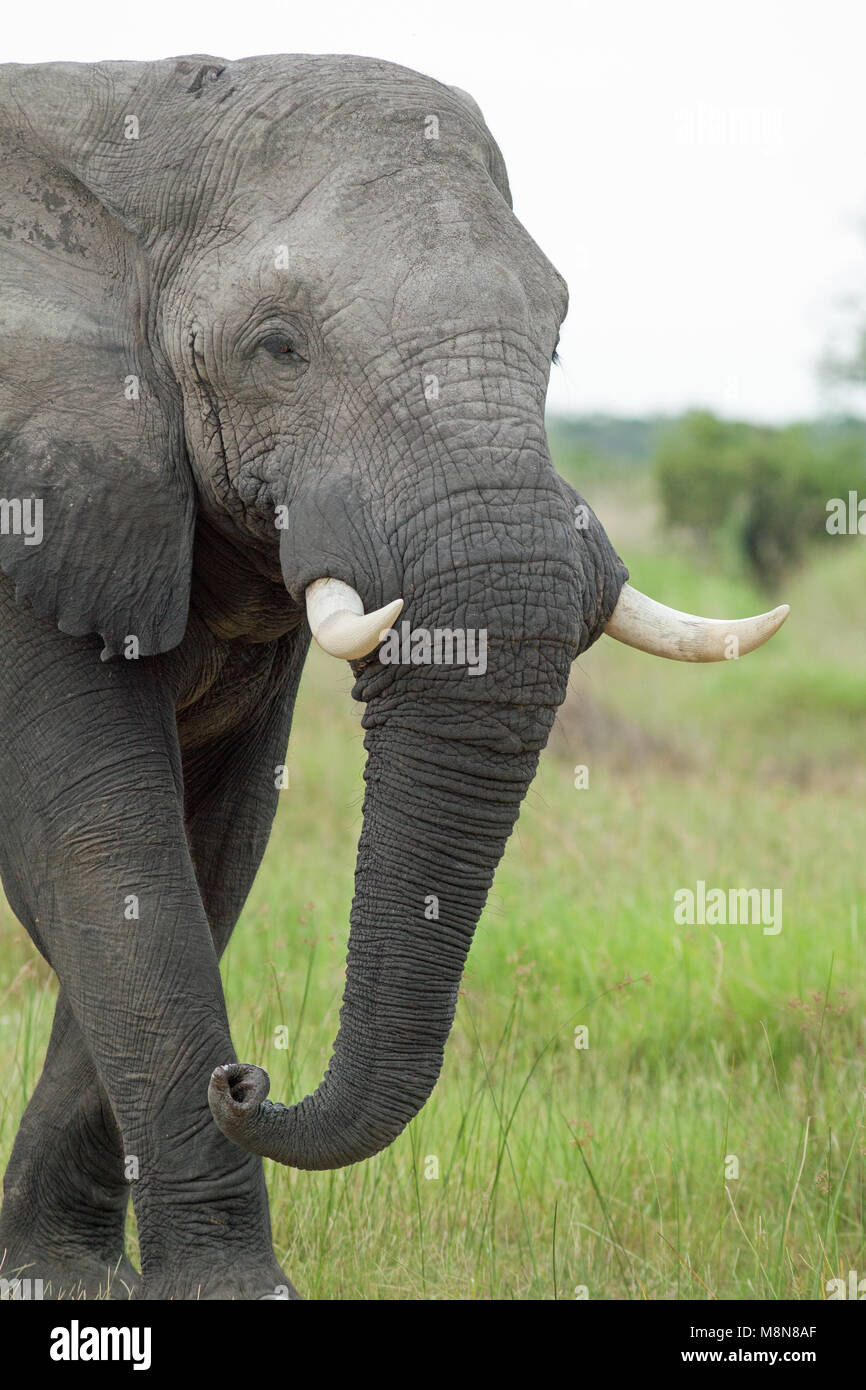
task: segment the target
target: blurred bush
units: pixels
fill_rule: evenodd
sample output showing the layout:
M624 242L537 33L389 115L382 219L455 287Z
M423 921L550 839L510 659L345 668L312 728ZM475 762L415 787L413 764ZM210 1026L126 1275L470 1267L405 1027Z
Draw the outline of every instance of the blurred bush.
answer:
M831 539L826 526L830 498L848 499L850 490L866 499L866 433L861 422L849 421L800 424L778 428L721 419L706 411L694 411L668 426L660 436L652 462L665 518L669 523L690 529L701 544L716 549L732 546L755 579L767 589L776 585L782 573L802 560L808 543Z

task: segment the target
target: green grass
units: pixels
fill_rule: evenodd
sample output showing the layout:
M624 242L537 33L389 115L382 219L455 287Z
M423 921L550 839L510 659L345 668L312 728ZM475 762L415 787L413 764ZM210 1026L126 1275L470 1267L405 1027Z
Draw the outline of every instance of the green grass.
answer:
M603 641L576 665L562 729L543 760L476 935L441 1080L424 1111L389 1151L353 1169L315 1175L267 1166L277 1254L303 1295L324 1298L570 1298L584 1285L590 1298L821 1298L826 1279L866 1270L863 977L866 877L863 747L866 728L866 658L861 617L864 550L840 537L840 547L785 588L793 616L769 648L739 662L704 669L658 661ZM273 1097L289 1102L316 1086L328 1061L340 1004L354 853L360 826L362 745L347 669L314 653L305 674L289 759L291 778L264 863L223 967L237 1053L271 1072ZM5 1161L47 1040L55 986L6 908L0 910L0 1160ZM652 534L627 556L635 583L674 605L732 617L768 605L749 588ZM784 929L771 937L758 926L682 927L673 922L673 893L697 881L782 888ZM646 755L624 760L613 746L583 741L579 702L589 699L646 743ZM612 494L598 509L616 540L629 500ZM590 789L575 790L572 769L589 765ZM588 1028L588 1049L574 1047L576 1024ZM288 1027L289 1048L275 1045L280 1026Z

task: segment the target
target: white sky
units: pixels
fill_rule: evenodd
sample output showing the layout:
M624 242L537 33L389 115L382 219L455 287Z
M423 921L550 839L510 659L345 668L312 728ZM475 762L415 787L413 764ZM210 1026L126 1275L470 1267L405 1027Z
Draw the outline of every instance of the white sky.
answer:
M471 91L506 157L517 214L569 282L572 304L560 347L564 368L554 371L550 401L557 409L635 413L706 405L727 413L774 419L805 416L834 403L817 388L814 366L831 332L840 295L866 290L866 57L865 0L431 0L325 0L305 6L285 0L79 0L23 5L7 0L0 60L21 62L163 57L195 52L234 58L269 52L353 52L399 62Z

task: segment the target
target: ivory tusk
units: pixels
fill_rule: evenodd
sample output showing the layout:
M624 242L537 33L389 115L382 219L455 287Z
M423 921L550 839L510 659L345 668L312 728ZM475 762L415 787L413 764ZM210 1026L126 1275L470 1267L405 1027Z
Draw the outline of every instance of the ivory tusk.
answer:
M400 598L371 613L365 614L361 597L351 586L333 578L320 578L309 585L305 593L307 617L313 637L323 650L334 657L347 660L359 659L375 649L402 609L404 601Z
M709 619L685 613L662 605L629 585L625 585L605 631L614 639L648 653L677 660L696 662L717 661L747 654L764 643L779 629L790 611L786 604L764 614L742 619Z

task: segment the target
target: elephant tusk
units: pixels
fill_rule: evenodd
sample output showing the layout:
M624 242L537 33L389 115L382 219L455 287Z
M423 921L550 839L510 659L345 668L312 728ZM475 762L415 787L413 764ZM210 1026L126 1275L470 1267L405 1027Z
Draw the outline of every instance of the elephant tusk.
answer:
M305 592L307 617L313 637L323 650L334 657L347 660L359 659L375 649L402 609L403 601L401 597L366 615L361 597L350 585L332 578L320 578L309 585Z
M790 611L788 605L782 605L769 612L749 618L732 620L709 619L684 613L660 604L629 585L625 585L605 630L608 636L647 653L682 661L705 662L734 658L752 651L764 643L779 629Z

